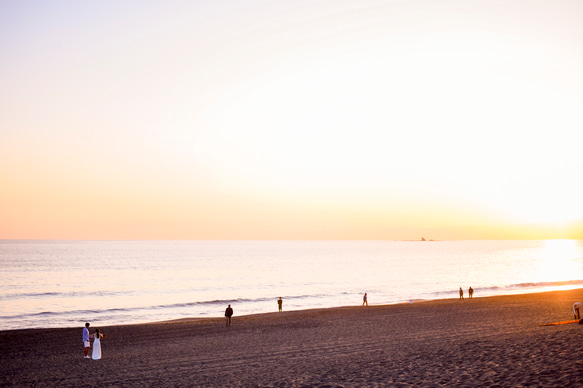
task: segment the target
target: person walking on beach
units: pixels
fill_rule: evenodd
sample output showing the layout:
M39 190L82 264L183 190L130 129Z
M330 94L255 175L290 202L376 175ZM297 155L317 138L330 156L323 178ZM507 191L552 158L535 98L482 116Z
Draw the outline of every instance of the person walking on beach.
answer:
M83 331L84 354L84 358L91 358L89 357L90 343L90 339L91 337L89 333L89 329L90 323L86 323L84 328Z
M473 293L474 291L472 287L470 285L469 289L468 294L469 292L469 299L472 299L473 297Z
M278 309L280 313L282 311L282 307L283 301L281 297L279 297L278 302Z
M363 306L366 306L364 305L368 306L367 295L367 293L365 293L363 297Z
M232 309L230 304L229 304L225 311L226 322L226 326L228 327L231 326L232 317L233 313L233 309Z
M460 300L463 300L464 299L463 294L463 290L460 286L459 290Z

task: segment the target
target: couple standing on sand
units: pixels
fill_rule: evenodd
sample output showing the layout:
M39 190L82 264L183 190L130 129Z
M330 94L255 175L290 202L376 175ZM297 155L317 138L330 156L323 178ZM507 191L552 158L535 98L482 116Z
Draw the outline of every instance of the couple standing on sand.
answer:
M472 299L473 297L473 291L472 287L469 287L469 292L468 290L469 296L469 298ZM462 300L464 299L463 294L463 288L462 290L461 286L459 290L460 300Z
M100 339L105 337L105 335L99 332L97 328L95 333L91 335L89 332L90 323L86 323L83 331L84 353L84 358L89 358L89 352L91 344L90 343L90 339L94 339L94 343L92 355L92 359L96 360L101 359L101 350Z

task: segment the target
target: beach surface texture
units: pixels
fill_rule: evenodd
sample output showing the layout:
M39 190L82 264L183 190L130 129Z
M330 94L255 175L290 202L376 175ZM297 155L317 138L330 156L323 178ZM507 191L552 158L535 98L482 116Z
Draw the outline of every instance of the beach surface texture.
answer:
M574 290L468 299L464 300L452 299L381 306L373 305L374 295L369 295L370 307L345 307L239 316L235 305L232 327L225 327L224 318L189 319L159 323L102 327L92 324L91 333L97 328L108 336L101 341L102 360L83 359L82 326L75 328L0 331L0 386L37 387L83 387L87 386L148 387L365 387L411 386L420 387L454 386L465 387L480 386L519 387L523 386L562 387L583 386L583 324L575 323L545 326L549 323L573 320L572 303L583 301L583 289Z

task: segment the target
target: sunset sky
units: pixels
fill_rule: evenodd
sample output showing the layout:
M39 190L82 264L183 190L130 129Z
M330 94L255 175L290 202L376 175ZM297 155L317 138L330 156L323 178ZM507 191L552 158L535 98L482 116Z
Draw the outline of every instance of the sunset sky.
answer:
M0 1L0 239L421 239L534 239L583 237L583 1L444 0L144 1L24 1Z

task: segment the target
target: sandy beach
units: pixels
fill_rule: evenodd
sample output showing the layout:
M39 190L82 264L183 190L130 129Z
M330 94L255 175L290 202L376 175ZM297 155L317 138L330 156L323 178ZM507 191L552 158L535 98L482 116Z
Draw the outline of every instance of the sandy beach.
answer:
M369 295L370 307L362 306L238 316L236 304L232 327L226 327L222 318L194 319L148 324L101 327L92 325L91 332L98 328L109 336L102 341L103 359L83 359L82 328L16 330L0 332L0 385L30 387L73 387L96 386L132 387L304 387L464 386L516 387L525 386L564 387L583 386L583 325L575 323L552 326L540 325L573 319L572 304L583 301L583 289L577 290L456 300L452 299L383 306L372 305L375 295Z

